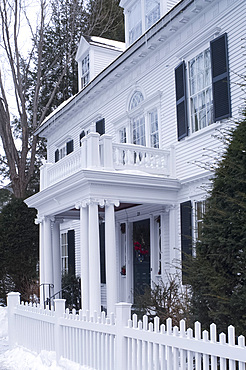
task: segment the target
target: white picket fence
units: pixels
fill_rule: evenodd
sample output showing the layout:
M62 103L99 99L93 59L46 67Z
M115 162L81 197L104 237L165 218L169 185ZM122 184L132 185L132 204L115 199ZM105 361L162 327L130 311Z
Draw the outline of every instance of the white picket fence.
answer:
M38 353L42 350L55 351L58 364L61 357L74 361L89 369L112 370L231 370L246 370L246 356L245 337L239 336L236 341L234 327L229 326L227 340L225 334L216 335L216 327L213 323L210 328L210 333L206 331L201 332L201 326L199 322L195 323L194 333L191 328L186 329L184 320L180 321L180 327L172 326L172 322L169 318L165 325L160 325L158 316L154 319L154 324L148 322L148 317L144 316L143 321L138 321L136 314L131 318L131 305L126 303L116 303L116 319L113 314L106 318L105 313L95 314L91 317L88 312L70 313L65 308L65 300L55 299L55 308L50 309L44 309L39 306L20 303L19 293L9 293L8 298L9 322L9 341L11 349L16 345L20 345Z

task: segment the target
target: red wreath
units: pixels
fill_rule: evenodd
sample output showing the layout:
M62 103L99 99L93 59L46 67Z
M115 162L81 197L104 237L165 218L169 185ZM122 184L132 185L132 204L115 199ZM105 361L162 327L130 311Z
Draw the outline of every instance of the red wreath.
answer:
M148 250L143 248L141 244L138 242L134 242L134 250L139 253L145 255L146 255L150 252Z

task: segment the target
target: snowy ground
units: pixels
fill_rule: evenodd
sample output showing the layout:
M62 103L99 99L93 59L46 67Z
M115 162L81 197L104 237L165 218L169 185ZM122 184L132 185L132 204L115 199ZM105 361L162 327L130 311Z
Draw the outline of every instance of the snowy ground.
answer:
M34 353L23 349L24 348L16 347L15 349L9 350L8 341L7 313L7 307L0 307L0 370L58 370L62 369L71 370L83 370L83 368L79 365L64 359L61 359L60 366L56 365L55 357L55 353L51 352L43 351L38 355Z

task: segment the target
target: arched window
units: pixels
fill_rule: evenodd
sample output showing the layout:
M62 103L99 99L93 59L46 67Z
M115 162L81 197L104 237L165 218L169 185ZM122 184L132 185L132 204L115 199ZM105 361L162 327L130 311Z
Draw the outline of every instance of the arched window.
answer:
M160 101L160 94L159 92L145 99L143 94L140 89L136 89L130 96L127 105L128 108L127 113L127 117L124 122L118 129L118 133L117 133L119 142L124 143L130 143L143 146L148 146L154 148L159 148L159 114L158 101Z
M139 91L135 91L130 100L129 106L129 110L132 110L138 106L144 99L143 94Z
M133 144L141 145L145 146L146 144L145 122L145 118L142 112L138 113L138 114L131 118L130 122L131 128L131 133L132 137L131 139ZM138 90L133 93L133 94L130 100L129 107L129 111L133 110L134 109L139 106L144 99L143 94Z

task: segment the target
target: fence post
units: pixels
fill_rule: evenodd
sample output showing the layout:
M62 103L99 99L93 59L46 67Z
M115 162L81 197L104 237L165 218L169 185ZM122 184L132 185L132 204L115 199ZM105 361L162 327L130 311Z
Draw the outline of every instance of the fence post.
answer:
M8 328L9 344L9 348L12 350L16 343L16 329L15 316L14 311L17 305L20 305L20 293L18 292L10 292L12 293L8 293L7 297L8 315Z
M115 361L116 369L119 370L125 370L127 367L127 343L124 337L123 328L128 325L128 321L131 317L131 305L130 303L120 302L122 303L118 303L115 305L116 311L116 338L115 357Z
M65 304L66 300L64 299L54 299L55 311L55 344L56 360L58 365L59 363L59 361L62 354L62 348L63 342L61 324L60 326L59 319L64 316L63 315L65 312Z

